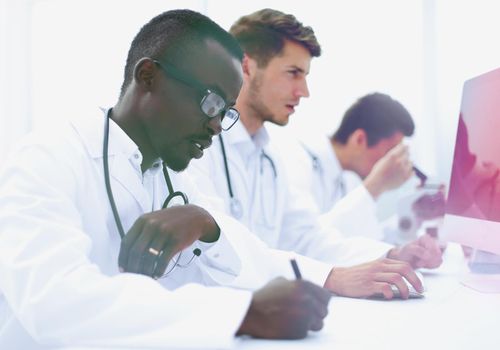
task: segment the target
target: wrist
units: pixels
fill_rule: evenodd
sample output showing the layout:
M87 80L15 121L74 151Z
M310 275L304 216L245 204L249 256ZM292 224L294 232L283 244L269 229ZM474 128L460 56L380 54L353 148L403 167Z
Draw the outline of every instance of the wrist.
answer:
M332 268L325 282L323 287L332 292L336 294L340 294L339 271L341 273L344 268L337 267L333 267L335 268Z
M380 183L375 179L368 176L363 182L363 184L374 200L377 200L379 196L383 193L383 187L381 183Z
M199 238L199 240L207 243L211 243L216 241L219 239L220 235L220 229L214 218L207 212L206 211L205 220L205 224L203 225L204 229L202 230L201 235Z
M387 254L386 257L390 259L398 260L400 248L396 247L395 247L391 249L390 249Z

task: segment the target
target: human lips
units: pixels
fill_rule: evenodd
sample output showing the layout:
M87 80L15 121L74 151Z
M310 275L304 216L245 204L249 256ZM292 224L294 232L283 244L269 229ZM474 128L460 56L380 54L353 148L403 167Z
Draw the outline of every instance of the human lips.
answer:
M192 146L193 153L193 157L197 159L202 157L203 155L203 150L209 147L212 143L212 142L211 138L200 138L196 139L191 139L190 142Z
M292 113L295 111L295 107L297 107L299 103L297 102L293 103L286 104L286 107L289 112Z

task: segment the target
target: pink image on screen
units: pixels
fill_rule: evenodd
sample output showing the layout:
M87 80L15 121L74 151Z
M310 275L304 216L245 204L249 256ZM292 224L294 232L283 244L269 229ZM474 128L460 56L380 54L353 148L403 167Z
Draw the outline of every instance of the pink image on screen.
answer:
M500 120L500 92L497 87L486 79L469 82L464 88L464 93L458 127L448 201L446 211L451 214L480 219L500 222Z

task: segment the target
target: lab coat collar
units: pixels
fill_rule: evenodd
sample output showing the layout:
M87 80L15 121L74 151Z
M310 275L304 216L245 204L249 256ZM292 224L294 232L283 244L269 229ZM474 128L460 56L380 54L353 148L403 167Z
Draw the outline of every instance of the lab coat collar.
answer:
M76 131L83 140L88 151L92 158L103 158L103 152L104 127L108 112L111 108L104 108L100 107L91 111L84 116L73 119L71 123ZM108 153L109 157L118 154L122 154L129 158L134 158L134 154L139 154L142 160L142 157L137 146L121 128L111 118L110 120Z
M341 181L343 172L343 170L339 161L332 146L329 138L323 138L324 145L323 151L323 155L320 155L320 158L324 157L325 161L323 166L325 166L325 170L332 174L337 174L336 178L337 181Z
M228 131L223 134L222 136L225 142L230 145L233 145L238 148L241 152L247 156L256 153L260 153L264 147L266 147L269 143L269 135L267 131L263 125L252 138L243 124L244 123L238 122Z
M142 186L142 172L141 168L142 156L136 143L110 118L109 131L109 140L108 151L110 176L122 185L136 200L145 212L150 210L151 205L149 196ZM73 126L80 137L81 137L86 148L92 157L96 159L103 159L103 153L104 125L107 115L108 110L102 108L84 118L80 118L72 121ZM158 159L148 171L153 175L162 169L162 161Z

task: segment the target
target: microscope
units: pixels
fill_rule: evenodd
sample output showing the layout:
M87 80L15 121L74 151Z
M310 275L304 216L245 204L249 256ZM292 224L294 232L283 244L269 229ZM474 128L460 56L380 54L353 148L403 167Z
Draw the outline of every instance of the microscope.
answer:
M401 197L398 202L397 216L398 218L398 233L395 239L397 244L403 244L416 239L418 235L418 231L424 226L425 232L434 237L438 237L438 229L445 213L445 185L427 184L427 176L415 166L413 168L416 175L420 180L420 184L416 188L411 194Z

